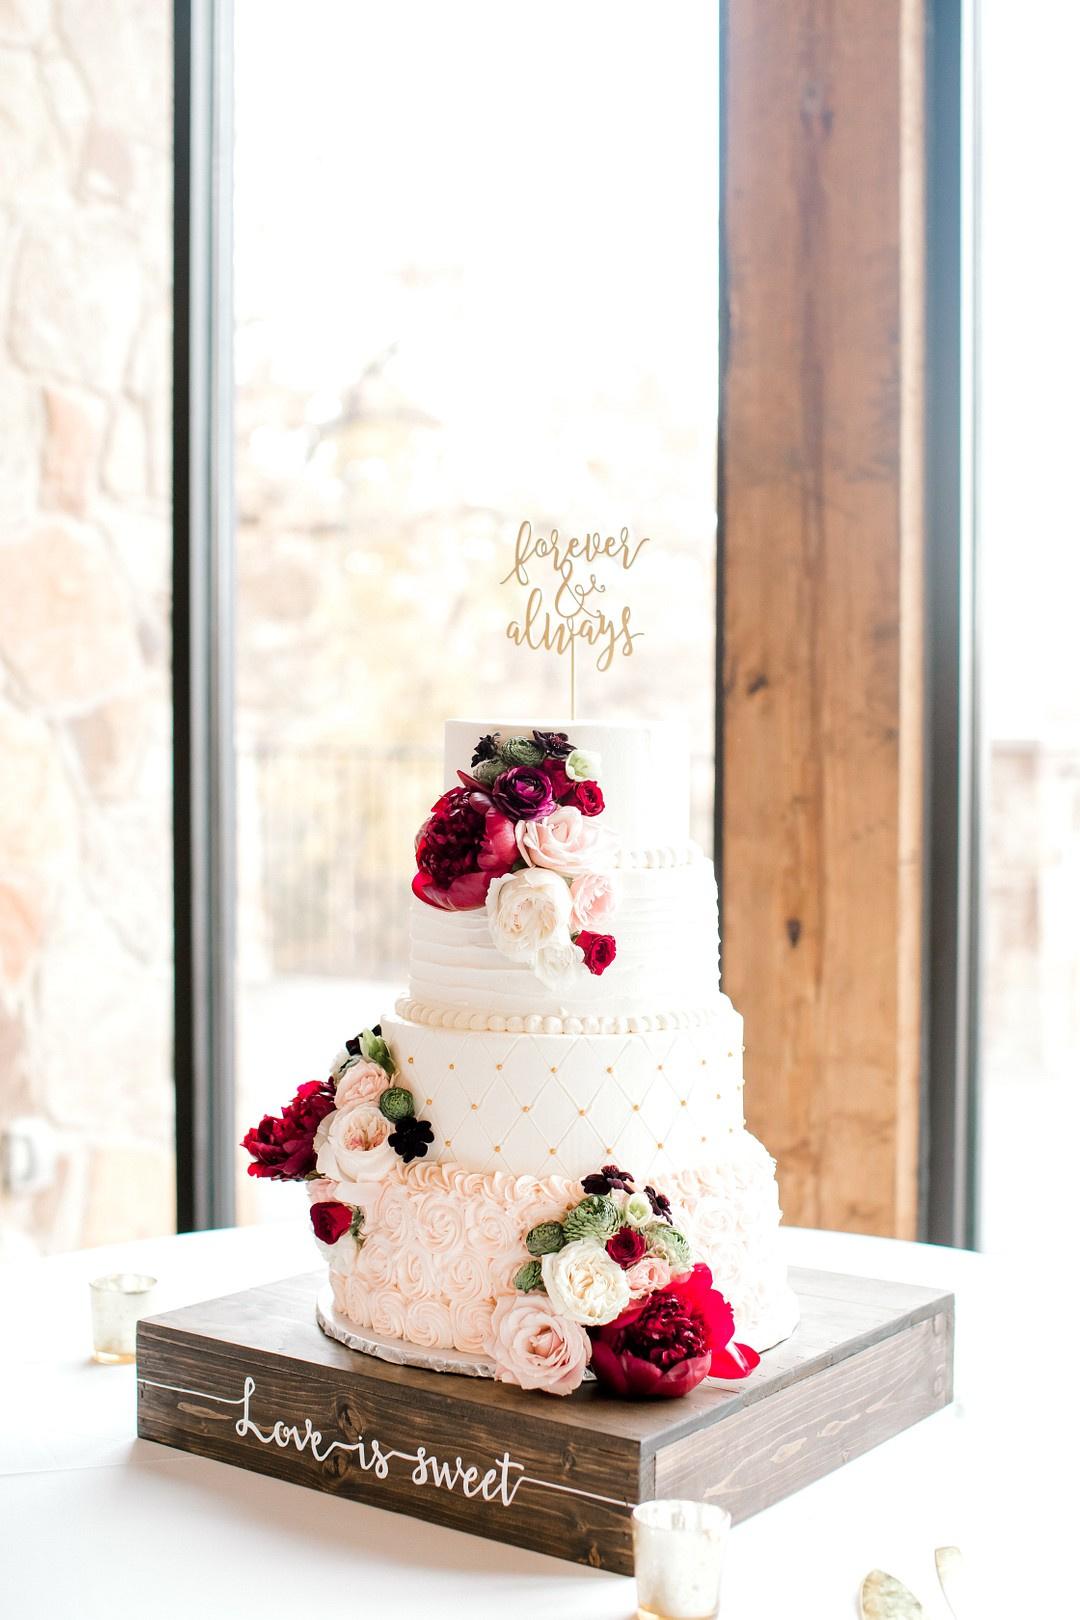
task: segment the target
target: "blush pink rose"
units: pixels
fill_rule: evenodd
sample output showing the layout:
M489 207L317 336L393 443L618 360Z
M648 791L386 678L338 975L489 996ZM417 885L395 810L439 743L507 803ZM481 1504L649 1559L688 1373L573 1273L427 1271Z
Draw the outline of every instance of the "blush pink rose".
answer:
M335 1090L335 1106L340 1110L362 1103L376 1103L390 1083L387 1073L376 1063L361 1061L346 1069Z
M609 867L612 861L613 841L575 807L564 805L538 821L519 821L516 830L517 845L521 856L530 866L549 869L565 876L572 876Z
M611 920L616 909L618 900L618 890L614 879L604 872L588 872L574 879L570 889L572 903L571 920L571 932L575 934L584 931L606 932L602 925Z
M579 1386L590 1357L590 1343L584 1328L578 1323L558 1315L544 1295L538 1293L503 1297L495 1305L484 1349L494 1362L496 1379L527 1389L537 1389L554 1395L567 1395Z
M666 1288L671 1279L670 1266L666 1260L657 1255L646 1255L625 1271L630 1290L631 1301L637 1301L657 1291Z

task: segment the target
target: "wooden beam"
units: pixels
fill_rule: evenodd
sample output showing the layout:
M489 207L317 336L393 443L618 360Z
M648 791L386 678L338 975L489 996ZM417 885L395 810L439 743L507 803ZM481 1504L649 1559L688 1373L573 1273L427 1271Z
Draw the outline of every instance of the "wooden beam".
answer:
M725 987L746 1017L748 1123L778 1157L786 1220L797 1224L914 1237L917 1226L921 1009L923 732L924 0L728 0L726 116L727 347L723 383L723 903Z

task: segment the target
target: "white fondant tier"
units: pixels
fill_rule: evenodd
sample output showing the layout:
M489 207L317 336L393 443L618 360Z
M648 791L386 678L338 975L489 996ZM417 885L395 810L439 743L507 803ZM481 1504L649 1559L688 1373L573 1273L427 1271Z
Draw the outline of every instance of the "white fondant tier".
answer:
M432 1027L389 1016L380 1025L400 1070L395 1081L413 1092L417 1115L429 1121L436 1137L428 1158L453 1162L470 1171L504 1171L517 1175L565 1175L575 1182L610 1161L629 1168L640 1181L710 1164L727 1151L731 1136L742 1128L742 1020L724 996L712 1021L701 1027L614 1036L480 1033Z
M467 1009L471 1028L490 1027L493 1018L541 1016L603 1019L607 1028L621 1027L612 1021L688 1012L697 1015L717 1010L720 1002L717 891L712 863L699 854L690 863L671 868L623 870L619 875L620 897L610 928L617 941L617 957L602 975L581 974L571 986L553 990L544 985L527 963L509 960L493 943L486 910L447 912L414 898L411 904L409 1000L426 1007Z
M514 1291L513 1276L528 1257L524 1235L538 1222L560 1218L581 1196L580 1182L556 1175L538 1177L468 1172L458 1165L418 1161L407 1167L398 1163L390 1175L373 1186L365 1205L365 1239L361 1245L343 1241L335 1246L330 1275L336 1308L359 1328L430 1350L446 1349L482 1356L495 1302ZM654 1185L671 1199L674 1217L734 1310L737 1339L762 1352L792 1332L799 1314L777 1246L780 1213L772 1159L750 1134L741 1129L730 1136L709 1167L656 1178Z
M642 849L686 846L689 836L689 760L686 725L680 717L653 722L536 721L474 720L450 720L445 723L444 781L446 786L458 786L458 770L468 771L477 740L482 735L498 732L504 740L515 736L530 737L534 729L566 733L573 744L600 757L599 782L606 802L605 821L628 849Z

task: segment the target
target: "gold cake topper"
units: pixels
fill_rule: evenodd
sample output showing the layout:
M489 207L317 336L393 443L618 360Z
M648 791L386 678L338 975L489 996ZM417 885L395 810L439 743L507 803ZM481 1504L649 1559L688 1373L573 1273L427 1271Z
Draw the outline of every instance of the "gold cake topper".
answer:
M576 718L576 647L579 640L595 651L594 666L601 673L609 670L617 652L630 657L643 632L631 630L631 609L628 603L610 612L592 598L606 595L607 587L597 576L592 565L606 558L628 572L650 540L646 537L632 543L626 526L616 535L595 531L563 540L556 528L549 536L535 535L529 520L522 521L515 542L513 566L499 583L513 582L528 590L524 613L508 622L506 636L517 644L569 656L570 701L571 719ZM554 575L545 583L534 583L529 564L548 563Z

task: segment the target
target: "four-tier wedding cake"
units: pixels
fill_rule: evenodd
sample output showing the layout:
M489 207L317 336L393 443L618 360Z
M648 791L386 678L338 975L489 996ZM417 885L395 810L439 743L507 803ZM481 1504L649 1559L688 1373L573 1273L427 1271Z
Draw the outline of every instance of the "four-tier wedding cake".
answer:
M328 1079L304 1085L279 1117L268 1117L245 1138L255 1174L308 1180L313 1228L330 1265L332 1331L379 1354L487 1374L527 1387L568 1394L590 1370L618 1394L679 1395L704 1376L744 1377L764 1350L792 1332L798 1312L776 1244L780 1213L772 1158L743 1125L742 1020L719 988L717 892L711 864L689 838L689 753L679 724L453 722L445 726L445 790L417 835L408 990L393 1008L339 1051Z

